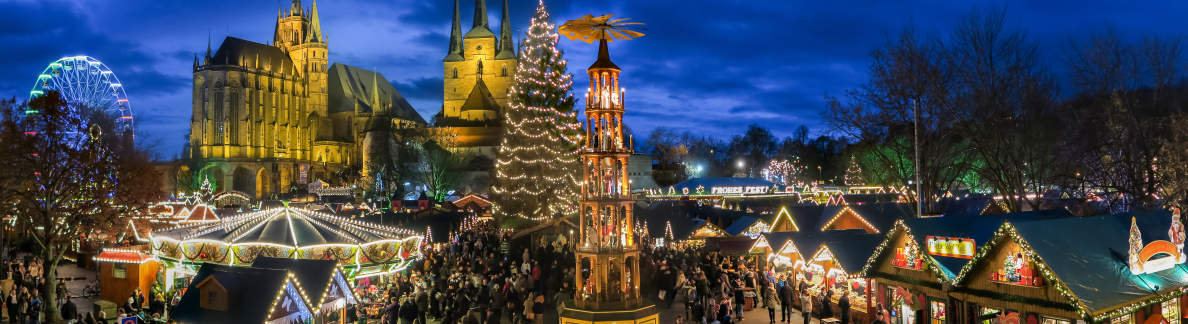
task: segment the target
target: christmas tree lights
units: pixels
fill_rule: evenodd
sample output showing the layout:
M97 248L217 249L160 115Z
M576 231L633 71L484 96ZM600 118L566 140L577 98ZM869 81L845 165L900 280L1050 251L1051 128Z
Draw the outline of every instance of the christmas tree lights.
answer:
M545 6L540 2L522 45L513 83L508 90L508 107L504 114L506 123L495 167L495 185L492 190L495 203L493 213L498 216L519 217L535 221L545 220L555 216L575 216L579 187L580 162L578 152L583 132L572 109L576 100L570 92L572 85L572 75L566 72L567 61L562 58L563 52L557 49L558 36Z
M767 166L760 172L765 180L778 184L785 185L791 185L800 180L803 168L798 157L794 156L790 159L772 159Z
M844 180L845 185L850 186L859 186L864 185L862 174L862 170L855 157L851 155L851 159L849 165L845 171Z

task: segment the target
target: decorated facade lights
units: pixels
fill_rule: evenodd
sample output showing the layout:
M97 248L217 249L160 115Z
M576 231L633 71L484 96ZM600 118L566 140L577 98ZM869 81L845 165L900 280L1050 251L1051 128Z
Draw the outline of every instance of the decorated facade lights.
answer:
M878 233L880 232L876 227L871 224L863 217L847 205L846 205L835 214L821 227L820 231L825 231L836 222L841 218L848 214L852 215L862 223L867 228L874 233Z
M897 220L890 231L888 231L883 241L878 244L860 272L861 276L869 278L872 274L871 271L876 263L884 257L885 257L884 250L895 241L896 236L903 235L906 241L914 242L915 238L903 220ZM938 262L930 256L919 254L919 249L916 249L919 257L925 261L924 263L930 272L934 275L937 282L943 284L951 279L947 277Z
M770 228L772 230L776 230L782 228L781 224L787 223L791 225L792 231L799 232L800 230L797 224L791 216L789 211L786 206L781 206L781 208L772 224ZM785 223L781 223L782 220Z
M1022 254L1035 265L1043 276L1045 282L1053 286L1083 318L1099 321L1106 318L1094 316L1083 302L1073 293L1069 287L1057 278L1053 272L1034 250L1018 233L1010 222L1006 221L996 231L994 235L981 249L978 254L966 264L952 281L954 285L963 285L970 273L974 272L974 267L980 265L981 261L989 256L998 245L1009 240L1020 246Z

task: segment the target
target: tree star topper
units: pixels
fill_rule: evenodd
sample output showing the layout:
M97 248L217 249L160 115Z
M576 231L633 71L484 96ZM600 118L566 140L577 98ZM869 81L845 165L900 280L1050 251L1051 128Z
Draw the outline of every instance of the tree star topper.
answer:
M559 33L565 35L571 40L578 40L593 44L594 41L605 40L611 42L615 39L619 39L628 40L644 36L644 34L638 31L632 30L630 26L639 26L645 24L641 22L627 22L630 18L611 19L613 14L601 15L603 16L594 17L590 15L586 15L580 18L568 21L558 28Z

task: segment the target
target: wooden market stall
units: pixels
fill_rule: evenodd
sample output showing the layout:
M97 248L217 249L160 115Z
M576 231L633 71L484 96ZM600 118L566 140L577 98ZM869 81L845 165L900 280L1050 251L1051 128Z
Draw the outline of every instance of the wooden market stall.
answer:
M839 315L843 310L839 308L838 303L843 294L849 294L851 320L858 323L867 322L872 318L870 280L862 276L860 271L871 253L882 239L880 235L869 234L862 230L845 230L843 231L830 231L792 236L796 245L802 247L815 246L816 250L808 257L803 259L804 265L799 267L798 276L809 284L808 293L813 296L819 296L828 293L830 297L829 302L834 314Z
M354 292L354 288L338 268L335 260L320 260L262 257L257 257L252 264L252 268L260 268L286 270L292 273L309 298L318 323L329 324L347 323L348 316L347 312L350 307L359 304L358 299Z
M306 323L313 321L314 311L307 293L303 288L294 274L286 270L249 267L234 267L208 263L202 265L185 291L180 301L171 311L170 323L258 323L273 324Z
M142 293L142 297L146 297L155 282L160 263L150 255L137 250L123 249L108 249L102 251L94 259L99 269L97 274L101 289L99 298L120 305L126 303L133 292L139 289Z
M1164 211L1090 217L1073 217L1067 213L1040 212L908 220L897 222L863 267L862 274L873 279L875 300L892 312L891 324L995 323L1030 324L1110 323L1114 324L1181 323L1183 316L1184 293L1188 290L1188 268L1184 267L1183 228L1178 217Z

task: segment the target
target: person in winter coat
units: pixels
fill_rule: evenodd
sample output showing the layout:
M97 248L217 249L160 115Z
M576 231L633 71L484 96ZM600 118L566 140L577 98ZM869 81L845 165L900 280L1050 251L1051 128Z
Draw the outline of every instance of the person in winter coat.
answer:
M787 283L780 289L781 311L781 321L786 322L790 321L794 300L798 297L793 287L792 283Z
M805 289L801 295L801 301L802 309L801 309L804 321L804 324L810 324L813 312L814 304L812 296Z
M764 303L768 310L770 323L775 323L775 314L777 305L780 304L780 300L777 295L774 285L768 283L766 287L764 295L765 299Z
M406 297L404 301L400 306L399 313L401 324L413 324L416 319L419 312L416 304L412 298L408 298Z
M838 302L840 315L840 324L849 324L850 318L850 302L848 297L849 293L849 289L845 289L843 293Z

